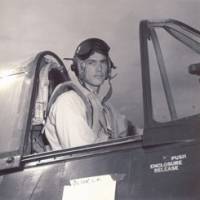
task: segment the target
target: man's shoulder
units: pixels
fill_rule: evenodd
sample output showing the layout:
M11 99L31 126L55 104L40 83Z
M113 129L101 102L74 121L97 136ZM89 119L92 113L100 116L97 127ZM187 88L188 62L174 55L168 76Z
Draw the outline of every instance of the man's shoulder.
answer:
M81 98L76 92L76 91L71 90L66 92L65 92L60 95L53 104L51 109L52 113L58 113L58 112L71 114L75 113L79 115L80 115L84 114L86 109L84 101Z
M74 90L70 90L65 92L64 92L57 98L60 99L73 97L71 98L77 98L78 96L78 95Z
M67 91L63 93L59 96L58 97L56 101L65 101L76 100L80 100L80 96L73 90L68 90L70 91Z
M85 109L85 104L83 100L76 92L77 91L71 90L68 91L63 93L59 96L57 98L53 105L54 109L63 108L70 109L74 109L72 110L77 109Z

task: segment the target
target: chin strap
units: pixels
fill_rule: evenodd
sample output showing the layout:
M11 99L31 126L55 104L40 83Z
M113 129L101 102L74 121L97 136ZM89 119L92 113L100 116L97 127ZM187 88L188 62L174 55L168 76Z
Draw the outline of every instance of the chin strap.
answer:
M108 80L109 87L108 91L104 97L103 97L102 101L102 105L104 105L106 101L108 101L112 95L113 90L111 80L115 78L118 74L117 73L113 75L114 76L109 75Z
M112 95L112 90L113 92L111 80L109 77L108 81L109 85L109 89L105 96L103 97L102 101L102 105L104 105L106 101L108 101Z

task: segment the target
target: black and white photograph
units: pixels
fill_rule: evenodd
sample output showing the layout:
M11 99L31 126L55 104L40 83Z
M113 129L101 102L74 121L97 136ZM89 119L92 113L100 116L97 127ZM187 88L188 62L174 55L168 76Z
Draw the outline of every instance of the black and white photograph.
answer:
M200 148L200 2L196 0L175 0L171 1L161 0L100 0L0 0L0 159L0 200L189 200L200 200L200 158L198 154Z

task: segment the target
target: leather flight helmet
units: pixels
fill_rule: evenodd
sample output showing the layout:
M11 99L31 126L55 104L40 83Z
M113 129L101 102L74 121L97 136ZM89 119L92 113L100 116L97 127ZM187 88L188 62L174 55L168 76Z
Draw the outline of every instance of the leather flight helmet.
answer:
M73 62L71 66L72 72L73 70L78 77L78 72L77 65L76 60L77 62L77 58L81 60L85 60L91 55L95 52L101 53L101 54L105 55L108 59L108 64L109 62L107 77L106 79L111 77L111 72L112 68L116 68L113 63L109 56L110 47L109 46L106 42L101 39L97 38L88 38L80 43L77 48L76 47L75 53L72 59L68 58L63 58L67 60L72 60Z

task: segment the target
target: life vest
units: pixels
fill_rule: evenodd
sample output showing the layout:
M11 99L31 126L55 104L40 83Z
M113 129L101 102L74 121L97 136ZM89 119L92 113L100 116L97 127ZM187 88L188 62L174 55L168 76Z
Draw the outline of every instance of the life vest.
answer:
M76 84L72 81L68 81L60 84L57 86L52 94L48 104L47 107L47 117L48 115L51 107L56 100L59 95L70 90L74 90L81 98L86 106L86 110L87 122L91 129L95 130L94 129L96 123L100 123L105 132L105 134L108 134L110 138L116 138L116 133L117 135L118 130L116 122L114 110L110 104L106 104L102 105L99 99L91 92L86 89L80 85ZM102 112L102 117L100 117L100 112L96 112L98 111Z

